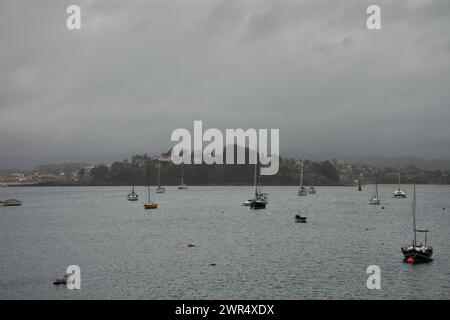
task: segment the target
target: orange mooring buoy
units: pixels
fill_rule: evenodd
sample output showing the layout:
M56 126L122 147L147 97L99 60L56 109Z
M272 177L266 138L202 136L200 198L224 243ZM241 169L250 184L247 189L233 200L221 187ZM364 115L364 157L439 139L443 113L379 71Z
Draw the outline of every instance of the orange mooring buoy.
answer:
M410 257L410 259L409 257L406 261L408 262L406 263L413 264L415 263L415 260L414 259Z

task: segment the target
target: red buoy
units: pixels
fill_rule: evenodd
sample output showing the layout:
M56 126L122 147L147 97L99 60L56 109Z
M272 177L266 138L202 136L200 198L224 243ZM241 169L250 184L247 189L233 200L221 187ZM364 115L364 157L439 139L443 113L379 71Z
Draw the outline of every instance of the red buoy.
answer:
M406 263L413 264L415 263L415 260L411 257L406 260L408 262Z

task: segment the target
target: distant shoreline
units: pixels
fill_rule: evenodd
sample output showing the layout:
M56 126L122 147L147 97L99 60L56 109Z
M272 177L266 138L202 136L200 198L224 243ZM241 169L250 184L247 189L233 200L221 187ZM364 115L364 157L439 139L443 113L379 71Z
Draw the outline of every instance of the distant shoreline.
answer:
M68 184L40 183L38 184L4 184L0 185L0 188L15 187L130 187L130 185L122 184ZM197 184L193 185L187 185L190 187L213 187L217 186L222 187L253 187L253 184ZM337 184L333 185L315 185L315 187L352 187L357 188L357 185L353 185ZM270 184L264 185L263 183L262 187L298 187L298 185L292 185ZM450 184L440 184L416 183L416 185L421 186L444 186L450 187ZM398 184L379 184L379 186L389 186L396 187ZM405 183L402 187L411 187L414 185ZM164 185L164 187L176 187L179 185ZM135 185L135 187L147 187L147 185ZM367 187L375 185L373 184L364 184L363 187L366 186ZM151 185L152 188L158 187L155 185ZM305 185L305 187L309 187L309 185Z

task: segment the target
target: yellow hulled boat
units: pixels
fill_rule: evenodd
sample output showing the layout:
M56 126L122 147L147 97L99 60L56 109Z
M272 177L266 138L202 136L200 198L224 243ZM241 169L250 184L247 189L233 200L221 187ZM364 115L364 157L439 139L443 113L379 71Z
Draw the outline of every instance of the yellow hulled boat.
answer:
M148 166L148 202L144 204L144 208L147 209L156 209L158 208L158 204L151 201L151 197L150 180L150 169ZM149 165L150 167L150 164Z
M149 203L144 204L144 208L147 209L156 209L158 208L158 204L151 202Z

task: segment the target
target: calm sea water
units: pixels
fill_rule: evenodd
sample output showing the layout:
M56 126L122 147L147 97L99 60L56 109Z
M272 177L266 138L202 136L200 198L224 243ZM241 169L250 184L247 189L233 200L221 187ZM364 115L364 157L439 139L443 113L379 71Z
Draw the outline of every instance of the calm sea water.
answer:
M24 200L23 207L0 207L0 299L299 299L450 299L450 187L418 186L419 215L417 227L431 229L429 242L434 248L434 261L427 264L409 265L402 262L401 246L411 241L411 199L391 199L392 186L381 186L382 208L367 204L373 188L367 185L361 193L352 187L319 187L316 195L296 197L296 187L264 187L269 194L269 204L266 210L252 211L240 203L251 196L252 187L192 187L185 192L169 186L165 194L153 196L160 209L145 211L146 187L136 188L142 199L135 203L125 200L130 188L118 187L0 187L0 199L17 198ZM81 269L81 290L69 290L64 286L53 286L53 279L63 276L68 265L78 265ZM369 290L366 286L368 265L378 265L381 269L381 290ZM293 223L298 209L308 216L308 224ZM196 246L191 249L186 245L190 239Z

